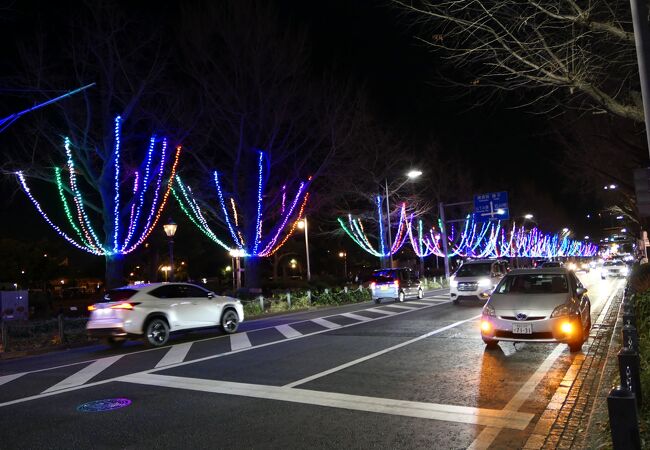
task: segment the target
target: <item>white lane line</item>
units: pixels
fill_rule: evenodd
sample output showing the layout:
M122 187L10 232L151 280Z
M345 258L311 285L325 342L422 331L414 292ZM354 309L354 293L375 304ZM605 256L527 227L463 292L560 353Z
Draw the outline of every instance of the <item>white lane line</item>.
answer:
M10 375L0 376L0 386L7 383L12 381L26 374L28 372L23 372L21 373L12 374Z
M370 308L365 310L366 311L380 314L387 315L393 315L398 314L397 312L393 311L389 311L384 309L374 308Z
M192 342L188 342L175 345L169 348L169 349L163 357L157 364L155 368L163 367L172 364L183 362L191 347L193 343Z
M472 424L521 430L525 429L534 416L534 414L511 411L507 411L452 405L408 401L299 389L288 389L284 387L261 385L150 374L137 374L121 377L117 381L220 394L241 396L260 399L265 399L336 408L393 415Z
M43 391L44 394L59 390L82 385L126 355L117 355L98 360L87 366L51 387Z
M247 333L238 333L230 335L231 351L234 351L252 347L252 345Z
M338 328L342 326L322 318L315 318L317 319L312 319L311 321L326 328L331 329Z
M557 359L561 355L565 349L563 344L558 344L545 360L508 403L503 409L517 411L534 391L538 384L542 381ZM488 449L502 429L499 428L485 427L468 448L472 450ZM619 287L618 284L611 294L605 306L609 308L612 299L618 291Z
M413 300L408 301L409 304L426 305L430 305L430 302L419 301Z
M302 333L301 333L295 329L288 325L284 324L275 327L277 331L278 331L286 338L292 338L300 336L302 336Z
M464 323L476 320L481 315L477 315L468 319L462 320L435 330L429 332L417 337L396 345L357 359L330 369L293 382L282 386L286 388L291 388L331 374L374 358L385 354L392 351L406 346L427 338L439 333L458 326Z
M390 305L385 305L385 307L395 308L399 309L412 310L421 309L418 307L412 307L401 305L392 304Z
M142 374L154 372L155 371L194 364L214 359L227 357L233 354L267 347L282 344L288 342L287 340L278 340L231 352L225 352L175 364L158 369L152 369L136 373ZM0 403L0 408L35 400L45 398L50 396L113 382L117 379L115 378L104 380L85 384L52 392L38 394L18 399ZM302 337L311 337L331 331L328 327L326 329L303 335ZM366 322L358 322L351 324L340 326L327 321L330 324L336 326L336 328L346 328L356 326ZM413 312L415 309L395 313L395 317ZM125 355L131 355L151 351L157 351L160 349L150 349L145 351L132 352ZM422 310L448 303L440 303L432 304L426 307L416 309ZM193 341L194 343L217 339L219 338L207 338L201 340ZM85 361L63 366L59 366L58 368L91 362ZM25 373L34 373L53 369L49 368L47 369L41 369ZM386 319L393 316L384 316L372 320L379 320ZM308 322L311 320L304 320L294 323L301 323ZM221 338L230 336L228 335L218 337ZM273 327L266 327L265 329L275 328ZM254 331L259 331L262 329L258 329Z
M343 313L339 315L355 320L360 321L367 321L372 320L372 318L365 316L360 315L352 313Z

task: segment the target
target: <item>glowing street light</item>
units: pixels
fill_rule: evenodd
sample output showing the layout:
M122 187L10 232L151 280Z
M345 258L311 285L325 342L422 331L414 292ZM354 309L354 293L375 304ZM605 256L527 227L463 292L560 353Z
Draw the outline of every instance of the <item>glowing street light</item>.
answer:
M174 270L173 247L174 242L173 238L177 230L177 224L170 218L167 223L163 225L163 229L169 240L169 249L170 267L171 271L170 280L174 282Z
M525 219L530 220L534 218L534 215L529 213L527 214L525 214L524 217Z
M344 251L340 251L338 254L339 257L343 259L344 263L344 278L347 279L347 253Z
M297 222L297 227L302 230L304 230L305 242L306 265L306 269L307 281L311 281L310 258L309 249L308 226L307 216Z
M412 169L414 170L411 170L406 174L409 179L414 179L422 175L422 171L416 169Z

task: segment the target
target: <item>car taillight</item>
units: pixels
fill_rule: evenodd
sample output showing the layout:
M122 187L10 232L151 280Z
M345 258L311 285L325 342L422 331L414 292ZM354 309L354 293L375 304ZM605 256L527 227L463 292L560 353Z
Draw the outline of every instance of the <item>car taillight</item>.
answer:
M135 305L134 303L123 302L121 303L120 303L110 306L110 309L120 309L131 310L133 309Z
M371 282L370 284L370 288L373 289L375 289L376 285L376 283L375 282Z
M395 280L393 283L393 284L395 288L399 288L399 280Z
M94 305L90 305L87 307L88 311L94 311L98 308Z

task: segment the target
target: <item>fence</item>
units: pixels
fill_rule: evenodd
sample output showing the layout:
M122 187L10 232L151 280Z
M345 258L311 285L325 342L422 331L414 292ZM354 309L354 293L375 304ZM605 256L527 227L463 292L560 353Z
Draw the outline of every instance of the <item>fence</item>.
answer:
M87 318L70 318L60 315L54 319L34 321L22 320L5 320L0 322L0 352L18 352L65 345L71 346L92 341L86 336L85 329Z
M616 450L628 450L641 449L638 412L641 407L643 399L641 390L639 344L639 336L636 326L635 303L635 296L630 294L627 287L624 292L623 305L623 326L622 330L623 346L618 355L618 361L620 380L621 384L610 391L607 400L613 447Z

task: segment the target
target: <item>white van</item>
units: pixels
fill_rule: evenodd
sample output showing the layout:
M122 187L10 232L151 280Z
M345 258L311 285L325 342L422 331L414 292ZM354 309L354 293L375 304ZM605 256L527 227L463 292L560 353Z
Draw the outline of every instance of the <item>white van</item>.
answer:
M482 259L465 261L450 279L450 296L454 304L458 304L462 300L487 300L498 283L507 274L509 270L507 262L502 260Z

